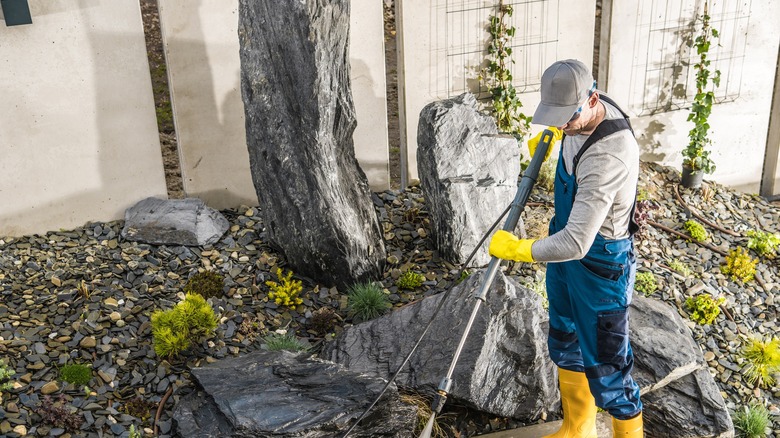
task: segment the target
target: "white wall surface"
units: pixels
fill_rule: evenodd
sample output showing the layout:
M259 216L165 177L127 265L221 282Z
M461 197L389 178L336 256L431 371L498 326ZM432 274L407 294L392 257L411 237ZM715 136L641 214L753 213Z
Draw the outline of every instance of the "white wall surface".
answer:
M399 109L401 121L401 160L407 164L405 179L417 179L416 151L417 147L417 127L420 112L427 103L456 96L466 91L479 92L479 83L477 78L485 57L488 38L487 28L489 15L497 15L498 0L397 0L399 47L402 52L399 63ZM588 66L592 65L595 16L595 0L566 1L556 0L542 0L534 2L509 2L515 9L510 23L517 29L513 43L513 78L527 115L531 116L539 101L538 89L543 71L556 60L571 58L579 59ZM534 127L535 132L544 127Z
M155 112L139 4L138 0L51 0L30 2L33 24L8 27L0 20L0 209L0 236L15 236L83 225L86 221L106 221L122 218L127 207L148 196L167 197Z
M685 63L698 57L688 53L681 37L689 36L696 5L701 6L702 2L693 0L661 1L641 0L637 3L614 1L608 79L608 91L629 113L642 149L642 159L680 168L682 161L681 151L688 143L687 134L694 125L687 121L690 97L695 93L693 72L688 73ZM711 48L712 67L722 70L721 86L714 91L719 102L713 106L710 118L713 158L717 166L715 174L704 177L746 192L758 193L762 175L780 39L780 3L772 0L721 0L711 2L712 25L721 33L719 45Z
M246 140L244 109L241 95L238 27L238 0L159 0L161 24L169 75L169 82L181 161L184 190L188 196L201 198L209 205L216 208L236 207L241 204L256 205L258 201L251 178ZM389 187L387 121L385 97L385 76L383 46L382 7L380 2L353 2L350 21L350 60L352 71L352 89L358 125L353 136L357 158L375 191Z

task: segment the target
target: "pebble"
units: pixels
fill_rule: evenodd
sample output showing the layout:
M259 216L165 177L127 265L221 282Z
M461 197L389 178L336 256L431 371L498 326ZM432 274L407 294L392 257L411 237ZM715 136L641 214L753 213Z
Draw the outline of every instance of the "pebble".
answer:
M223 211L231 224L230 230L220 241L206 248L162 246L118 240L122 222L90 223L79 229L0 240L0 352L16 372L11 391L4 392L0 410L0 434L69 436L64 430L33 423L31 414L44 395L66 394L67 403L83 415L86 424L81 432L90 435L126 435L131 424L140 425L140 420L121 412L122 401L136 396L156 405L171 386L176 390L163 411L159 427L161 434L173 433L171 413L179 397L193 390L187 367L213 362L260 348L260 342L250 342L241 323L248 318L258 322L259 335L282 328L307 337L306 327L315 310L329 306L346 319L347 298L345 292L304 281L303 304L293 311L268 300L265 281L276 280L275 269L285 261L268 246L259 207L245 207ZM653 297L673 305L688 323L724 396L736 408L757 399L751 385L743 381L741 351L744 341L753 334L778 334L778 264L761 262L759 272L766 285L736 283L720 272L721 254L651 227L635 242L641 270L651 270L661 284ZM395 308L431 294L450 289L456 280L458 268L440 259L433 248L431 224L419 186L400 191L385 191L372 196L386 238L387 264L381 283ZM179 361L163 361L154 354L149 314L157 308L170 308L183 298L183 288L191 274L202 269L214 269L225 277L227 296L209 299L220 318L216 336L203 345L202 355ZM757 214L764 231L779 232L780 216L778 208L754 197L712 186L713 195L706 203L697 192L681 190L681 197L711 219L741 234L757 227ZM676 201L671 187L679 176L659 166L643 164L640 184L661 207L654 211L656 220L676 230L688 215ZM724 305L735 321L721 314L712 326L702 326L687 319L684 300L701 293L728 298ZM87 394L81 389L58 383L58 367L79 362L95 370ZM394 281L408 269L425 275L425 284L414 290L399 290ZM722 249L745 244L745 240L709 229L710 243ZM780 388L771 388L758 392L758 398L780 416ZM665 268L673 257L687 264L695 274L687 276ZM516 275L538 280L542 272L537 268L518 264ZM533 193L532 202L550 202L549 194ZM541 207L538 214L551 214L549 207ZM473 430L482 430L490 424L473 425ZM538 212L528 208L526 216Z

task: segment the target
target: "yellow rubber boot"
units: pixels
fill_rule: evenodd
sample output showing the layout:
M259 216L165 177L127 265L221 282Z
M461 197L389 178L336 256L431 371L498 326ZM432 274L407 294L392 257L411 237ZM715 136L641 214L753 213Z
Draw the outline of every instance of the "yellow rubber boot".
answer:
M596 421L597 407L589 388L587 379L584 373L566 370L559 368L559 380L563 413L563 423L561 429L555 433L542 438L597 438Z
M613 418L612 420L614 435L615 438L644 438L642 413L641 412L636 416L627 420L620 420Z

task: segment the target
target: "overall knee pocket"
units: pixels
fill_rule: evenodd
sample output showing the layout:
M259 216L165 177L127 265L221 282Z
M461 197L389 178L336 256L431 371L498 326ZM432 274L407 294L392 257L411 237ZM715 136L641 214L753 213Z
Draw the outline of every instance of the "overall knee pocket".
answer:
M610 364L620 369L624 368L627 364L627 359L629 342L628 325L628 309L617 310L601 312L598 314L597 333L597 361L601 363Z

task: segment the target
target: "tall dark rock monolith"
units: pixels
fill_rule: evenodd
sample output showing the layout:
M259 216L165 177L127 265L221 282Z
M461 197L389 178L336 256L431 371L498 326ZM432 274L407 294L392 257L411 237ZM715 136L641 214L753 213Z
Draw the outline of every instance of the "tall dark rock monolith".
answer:
M348 60L349 0L240 0L238 33L240 35L241 85L246 117L246 129L251 171L269 241L284 255L295 272L329 285L345 286L380 276L383 269L385 250L378 218L371 201L367 180L355 157L352 135L356 125L355 111L351 95Z

